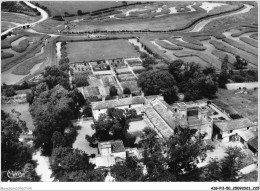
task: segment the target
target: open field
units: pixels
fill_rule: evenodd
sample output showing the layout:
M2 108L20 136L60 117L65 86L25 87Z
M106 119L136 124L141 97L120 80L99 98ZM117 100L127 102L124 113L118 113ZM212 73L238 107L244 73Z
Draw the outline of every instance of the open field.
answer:
M2 21L1 24L1 32L8 30L10 28L17 26L17 24L16 23L12 23L4 21Z
M107 59L122 58L135 57L139 56L139 55L135 49L131 46L127 40L108 40L106 41L93 41L75 42L69 43L67 46L68 57L71 63L72 62L90 61L93 60L102 60Z
M254 49L253 49L249 46L243 44L231 39L226 38L224 39L223 40L223 41L232 46L245 52L247 52L254 55L255 56L259 55L258 54L258 51Z
M256 48L258 48L258 42L250 38L244 37L240 37L240 40Z
M92 1L85 3L87 2L81 1L37 1L40 5L45 6L51 11L51 15L53 16L58 15L64 15L65 12L68 12L70 14L77 14L78 9L79 10L81 10L84 12L89 12L111 7L116 6L122 5L122 2L104 1Z
M4 12L1 11L1 22L11 22L20 24L31 23L36 21L40 19L40 17L34 17L23 14L16 13Z
M258 33L255 33L251 35L250 34L250 38L254 38L252 39L258 40Z
M215 104L229 113L236 113L240 114L244 117L247 117L254 122L259 120L258 119L258 90L248 90L248 94L234 94L234 91L230 90L223 89L219 89L217 93L218 98L212 101L215 103Z
M241 51L240 51L237 49L229 45L225 44L222 42L217 41L213 40L210 40L210 42L215 48L224 52L227 52L233 54L234 56L238 55L245 59L247 61L257 66L258 60L257 62L257 58Z

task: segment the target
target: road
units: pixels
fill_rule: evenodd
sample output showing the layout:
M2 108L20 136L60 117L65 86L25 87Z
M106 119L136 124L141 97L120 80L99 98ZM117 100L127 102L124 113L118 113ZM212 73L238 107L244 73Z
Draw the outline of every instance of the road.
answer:
M1 33L1 37L2 36L17 28L22 27L28 25L34 25L39 23L47 19L48 17L48 16L47 12L40 8L27 1L24 1L24 3L25 3L29 6L33 8L36 8L41 14L41 19L37 21L32 23L20 24L5 31Z

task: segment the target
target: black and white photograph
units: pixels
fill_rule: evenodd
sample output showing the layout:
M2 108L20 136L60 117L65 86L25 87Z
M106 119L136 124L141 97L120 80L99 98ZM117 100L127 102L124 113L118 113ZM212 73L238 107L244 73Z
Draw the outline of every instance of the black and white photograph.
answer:
M258 1L196 1L182 0L160 1L156 0L144 1L2 1L1 0L1 190L169 190L259 190L258 163Z

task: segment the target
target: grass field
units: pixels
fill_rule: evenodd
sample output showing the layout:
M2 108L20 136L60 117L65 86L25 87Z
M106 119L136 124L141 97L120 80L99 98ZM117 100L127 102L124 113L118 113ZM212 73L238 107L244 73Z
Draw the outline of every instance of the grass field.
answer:
M245 59L247 61L257 66L258 64L257 58L248 54L233 47L223 43L223 42L216 41L214 40L210 40L210 43L217 49L224 52L227 52L234 55L234 56L238 55Z
M118 1L119 2L113 1L91 1L87 2L81 1L37 1L39 4L45 6L51 11L51 15L53 16L58 15L64 15L64 12L68 12L70 14L77 14L78 9L79 10L81 10L84 12L89 12L111 7L116 6L122 5L122 2Z
M135 57L139 56L139 55L135 49L130 44L127 40L108 40L106 41L93 41L75 42L69 43L67 46L68 57L71 63L72 62L88 61L95 60L111 59L118 58L122 58Z
M258 90L248 90L248 94L234 94L234 91L230 90L223 89L219 89L217 93L218 98L212 101L214 102L214 103L229 113L237 113L243 116L243 117L247 117L254 122L259 120L258 119Z
M244 42L256 48L258 48L258 42L250 38L244 37L240 37L239 39Z
M1 31L3 31L13 27L17 24L21 24L30 23L34 22L40 19L40 17L35 17L22 14L6 12L1 12Z

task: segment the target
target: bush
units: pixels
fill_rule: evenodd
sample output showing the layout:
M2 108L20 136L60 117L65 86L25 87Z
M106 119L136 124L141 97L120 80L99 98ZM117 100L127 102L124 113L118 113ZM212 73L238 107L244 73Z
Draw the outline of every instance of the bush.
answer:
M244 117L238 114L230 114L230 117L233 119L239 119Z
M202 46L200 46L193 44L188 43L177 40L173 38L171 38L167 39L167 40L174 44L179 45L177 46L182 46L190 49L202 51L206 50L206 47Z
M158 40L154 41L157 42L155 43L162 47L169 50L181 50L184 48L177 46L176 46L172 44L170 44L164 41Z
M123 93L126 94L131 94L131 90L127 87L126 86L123 90Z
M112 97L118 95L118 94L117 90L115 86L111 86L109 89L110 95Z

